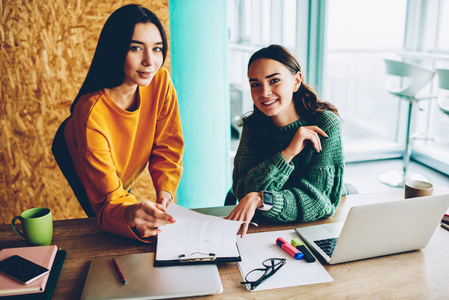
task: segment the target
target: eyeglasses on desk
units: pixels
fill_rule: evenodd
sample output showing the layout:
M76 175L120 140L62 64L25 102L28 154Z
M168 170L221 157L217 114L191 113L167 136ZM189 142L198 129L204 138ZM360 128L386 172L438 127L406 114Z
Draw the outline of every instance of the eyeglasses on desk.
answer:
M257 286L276 273L286 262L286 258L268 258L262 262L263 268L257 268L250 271L245 277L245 281L241 282L241 284L250 284L250 290L254 290Z

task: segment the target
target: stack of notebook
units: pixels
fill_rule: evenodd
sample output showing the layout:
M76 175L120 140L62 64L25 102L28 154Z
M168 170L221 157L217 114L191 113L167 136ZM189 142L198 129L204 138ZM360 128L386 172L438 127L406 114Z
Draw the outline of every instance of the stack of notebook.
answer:
M0 296L2 300L7 299L51 299L59 274L66 256L66 250L59 250L55 244L50 246L23 247L17 248L8 248L0 251L0 261L5 259L14 255L18 255L46 268L50 270L50 272L44 276L39 278L28 284L24 284L10 278L0 273Z

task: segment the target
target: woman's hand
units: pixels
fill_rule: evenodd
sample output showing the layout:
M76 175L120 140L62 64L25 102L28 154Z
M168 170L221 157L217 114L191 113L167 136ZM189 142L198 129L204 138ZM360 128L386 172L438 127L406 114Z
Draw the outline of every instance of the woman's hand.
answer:
M172 195L168 192L163 190L159 190L157 193L157 198L156 203L158 203L162 205L166 208L167 208L169 204L173 201Z
M125 218L126 218L126 221L130 227L136 227L136 229L141 235L145 237L156 235L162 231L158 227L175 222L174 218L166 213L166 207L158 203L154 203L149 201L143 201L143 202L134 204L127 207Z
M225 219L240 221L244 221L241 236L242 238L246 233L249 227L249 223L252 219L254 215L257 208L263 206L262 199L259 193L255 192L251 192L241 199L238 204L230 214Z
M317 152L321 152L322 149L319 134L325 137L329 137L322 129L316 126L301 126L298 130L287 148L282 151L281 153L284 158L288 163L297 155L303 150L306 144L306 141L310 141Z

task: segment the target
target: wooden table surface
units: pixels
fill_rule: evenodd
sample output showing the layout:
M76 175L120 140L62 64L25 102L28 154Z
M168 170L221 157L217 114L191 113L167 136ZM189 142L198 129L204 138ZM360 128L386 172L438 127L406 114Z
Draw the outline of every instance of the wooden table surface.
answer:
M333 278L334 282L255 292L248 292L240 282L242 278L236 263L219 264L219 271L224 289L222 294L200 297L202 299L318 299L422 299L449 299L449 231L438 227L427 247L422 250L330 266L325 264L323 265ZM97 226L95 218L78 219L54 221L54 235L52 243L67 251L67 256L53 295L53 299L80 299L91 260L95 257L147 252L155 252L155 244L146 244L112 235L101 231ZM275 225L259 222L259 227L250 226L249 233L291 229L301 226L307 226L344 220L350 207L354 205L401 199L402 192L397 191L374 194L350 195L344 199L334 215L330 218L304 224L294 223ZM0 225L0 249L12 247L23 247L27 244L7 225ZM198 211L225 217L232 207L218 207L216 208L198 209ZM448 189L435 190L446 193Z

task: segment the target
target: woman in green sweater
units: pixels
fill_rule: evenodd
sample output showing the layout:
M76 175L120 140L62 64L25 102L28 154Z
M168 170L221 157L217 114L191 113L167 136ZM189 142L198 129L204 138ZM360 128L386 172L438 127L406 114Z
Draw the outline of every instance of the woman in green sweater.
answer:
M336 109L332 104L320 101L314 91L304 83L299 63L286 48L278 45L272 45L255 52L248 62L248 74L252 98L254 102L254 112L242 119L243 131L234 163L233 180L233 192L240 201L227 219L246 221L242 231L242 237L246 233L249 222L257 211L264 217L274 222L286 222L295 221L306 222L333 215L345 190L343 183L344 160L341 137L341 122Z

